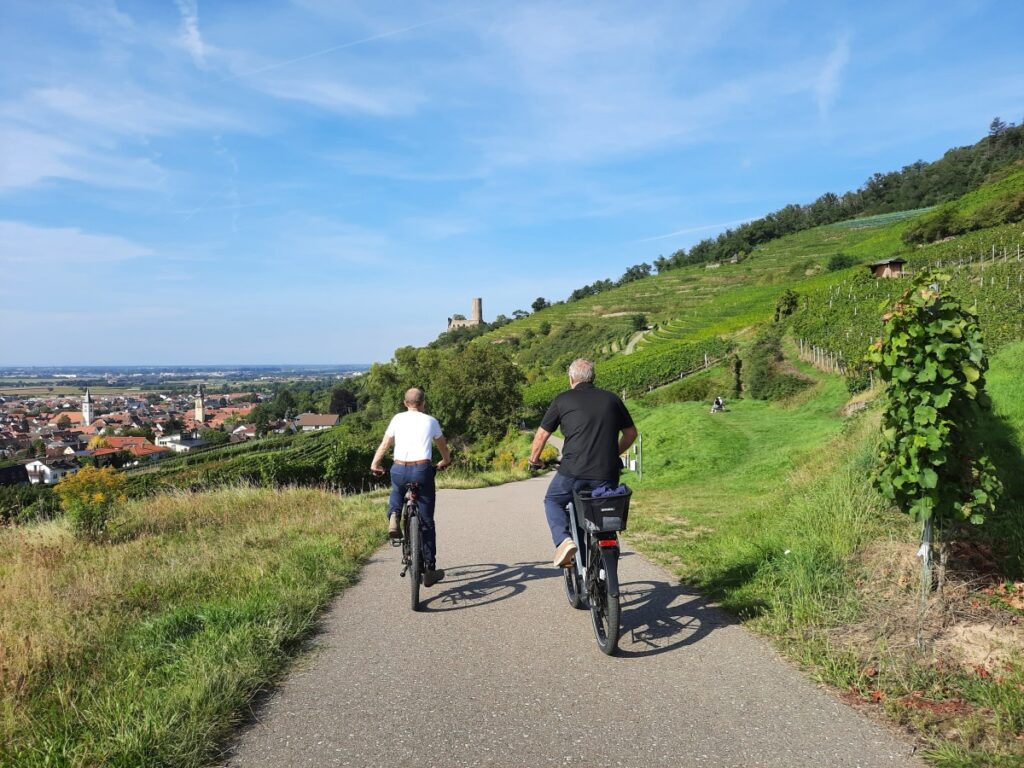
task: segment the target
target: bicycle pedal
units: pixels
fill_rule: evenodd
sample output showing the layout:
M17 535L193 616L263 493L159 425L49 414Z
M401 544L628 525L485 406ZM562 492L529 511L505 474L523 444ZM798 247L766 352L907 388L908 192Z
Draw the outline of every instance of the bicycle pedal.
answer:
M390 543L392 547L400 547L402 543L402 539L390 539Z

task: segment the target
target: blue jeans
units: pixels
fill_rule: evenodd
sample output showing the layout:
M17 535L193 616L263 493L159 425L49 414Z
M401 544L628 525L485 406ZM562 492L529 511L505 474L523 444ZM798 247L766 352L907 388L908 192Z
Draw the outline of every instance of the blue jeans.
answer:
M572 491L589 490L603 484L618 485L618 480L575 478L556 473L550 484L544 499L545 512L553 541L556 548L565 538L572 538L569 516L565 506L572 500Z
M435 467L430 463L413 465L394 464L390 471L392 488L389 500L388 515L399 512L404 502L404 485L414 482L418 484L418 512L422 535L422 550L425 568L433 569L436 562L436 539L434 517L436 495L435 484Z

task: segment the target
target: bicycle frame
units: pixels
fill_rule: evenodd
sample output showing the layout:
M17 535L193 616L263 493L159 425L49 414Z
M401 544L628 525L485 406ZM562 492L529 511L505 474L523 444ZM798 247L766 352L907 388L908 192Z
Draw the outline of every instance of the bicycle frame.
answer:
M580 576L582 585L586 587L590 575L587 565L591 561L590 551L595 545L600 553L600 561L594 560L595 566L599 561L602 573L597 574L597 578L604 578L607 584L608 594L613 597L619 597L619 587L617 569L619 550L617 533L591 533L581 529L577 519L574 503L570 501L567 506L571 522L571 531L577 550L574 556L575 565Z

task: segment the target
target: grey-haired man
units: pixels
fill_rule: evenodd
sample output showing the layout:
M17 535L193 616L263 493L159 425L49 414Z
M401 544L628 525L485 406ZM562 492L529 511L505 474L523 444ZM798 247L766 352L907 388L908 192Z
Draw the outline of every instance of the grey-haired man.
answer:
M566 506L572 498L573 491L591 489L605 484L618 486L621 468L620 455L630 447L638 435L630 415L621 399L614 393L594 386L595 373L593 361L581 358L573 361L568 370L570 389L558 395L548 409L534 437L530 458L530 466L539 467L541 452L552 433L560 427L564 437L560 466L548 489L544 500L545 512L555 548L554 566L564 567L570 564L576 551Z

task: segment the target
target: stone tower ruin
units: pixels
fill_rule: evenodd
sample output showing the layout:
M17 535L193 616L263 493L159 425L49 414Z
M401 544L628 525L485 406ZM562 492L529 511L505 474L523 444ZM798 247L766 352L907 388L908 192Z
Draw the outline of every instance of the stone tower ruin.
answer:
M449 317L448 320L447 330L450 331L458 328L476 326L483 323L482 308L482 298L474 298L472 301L472 311L469 319L461 317Z

